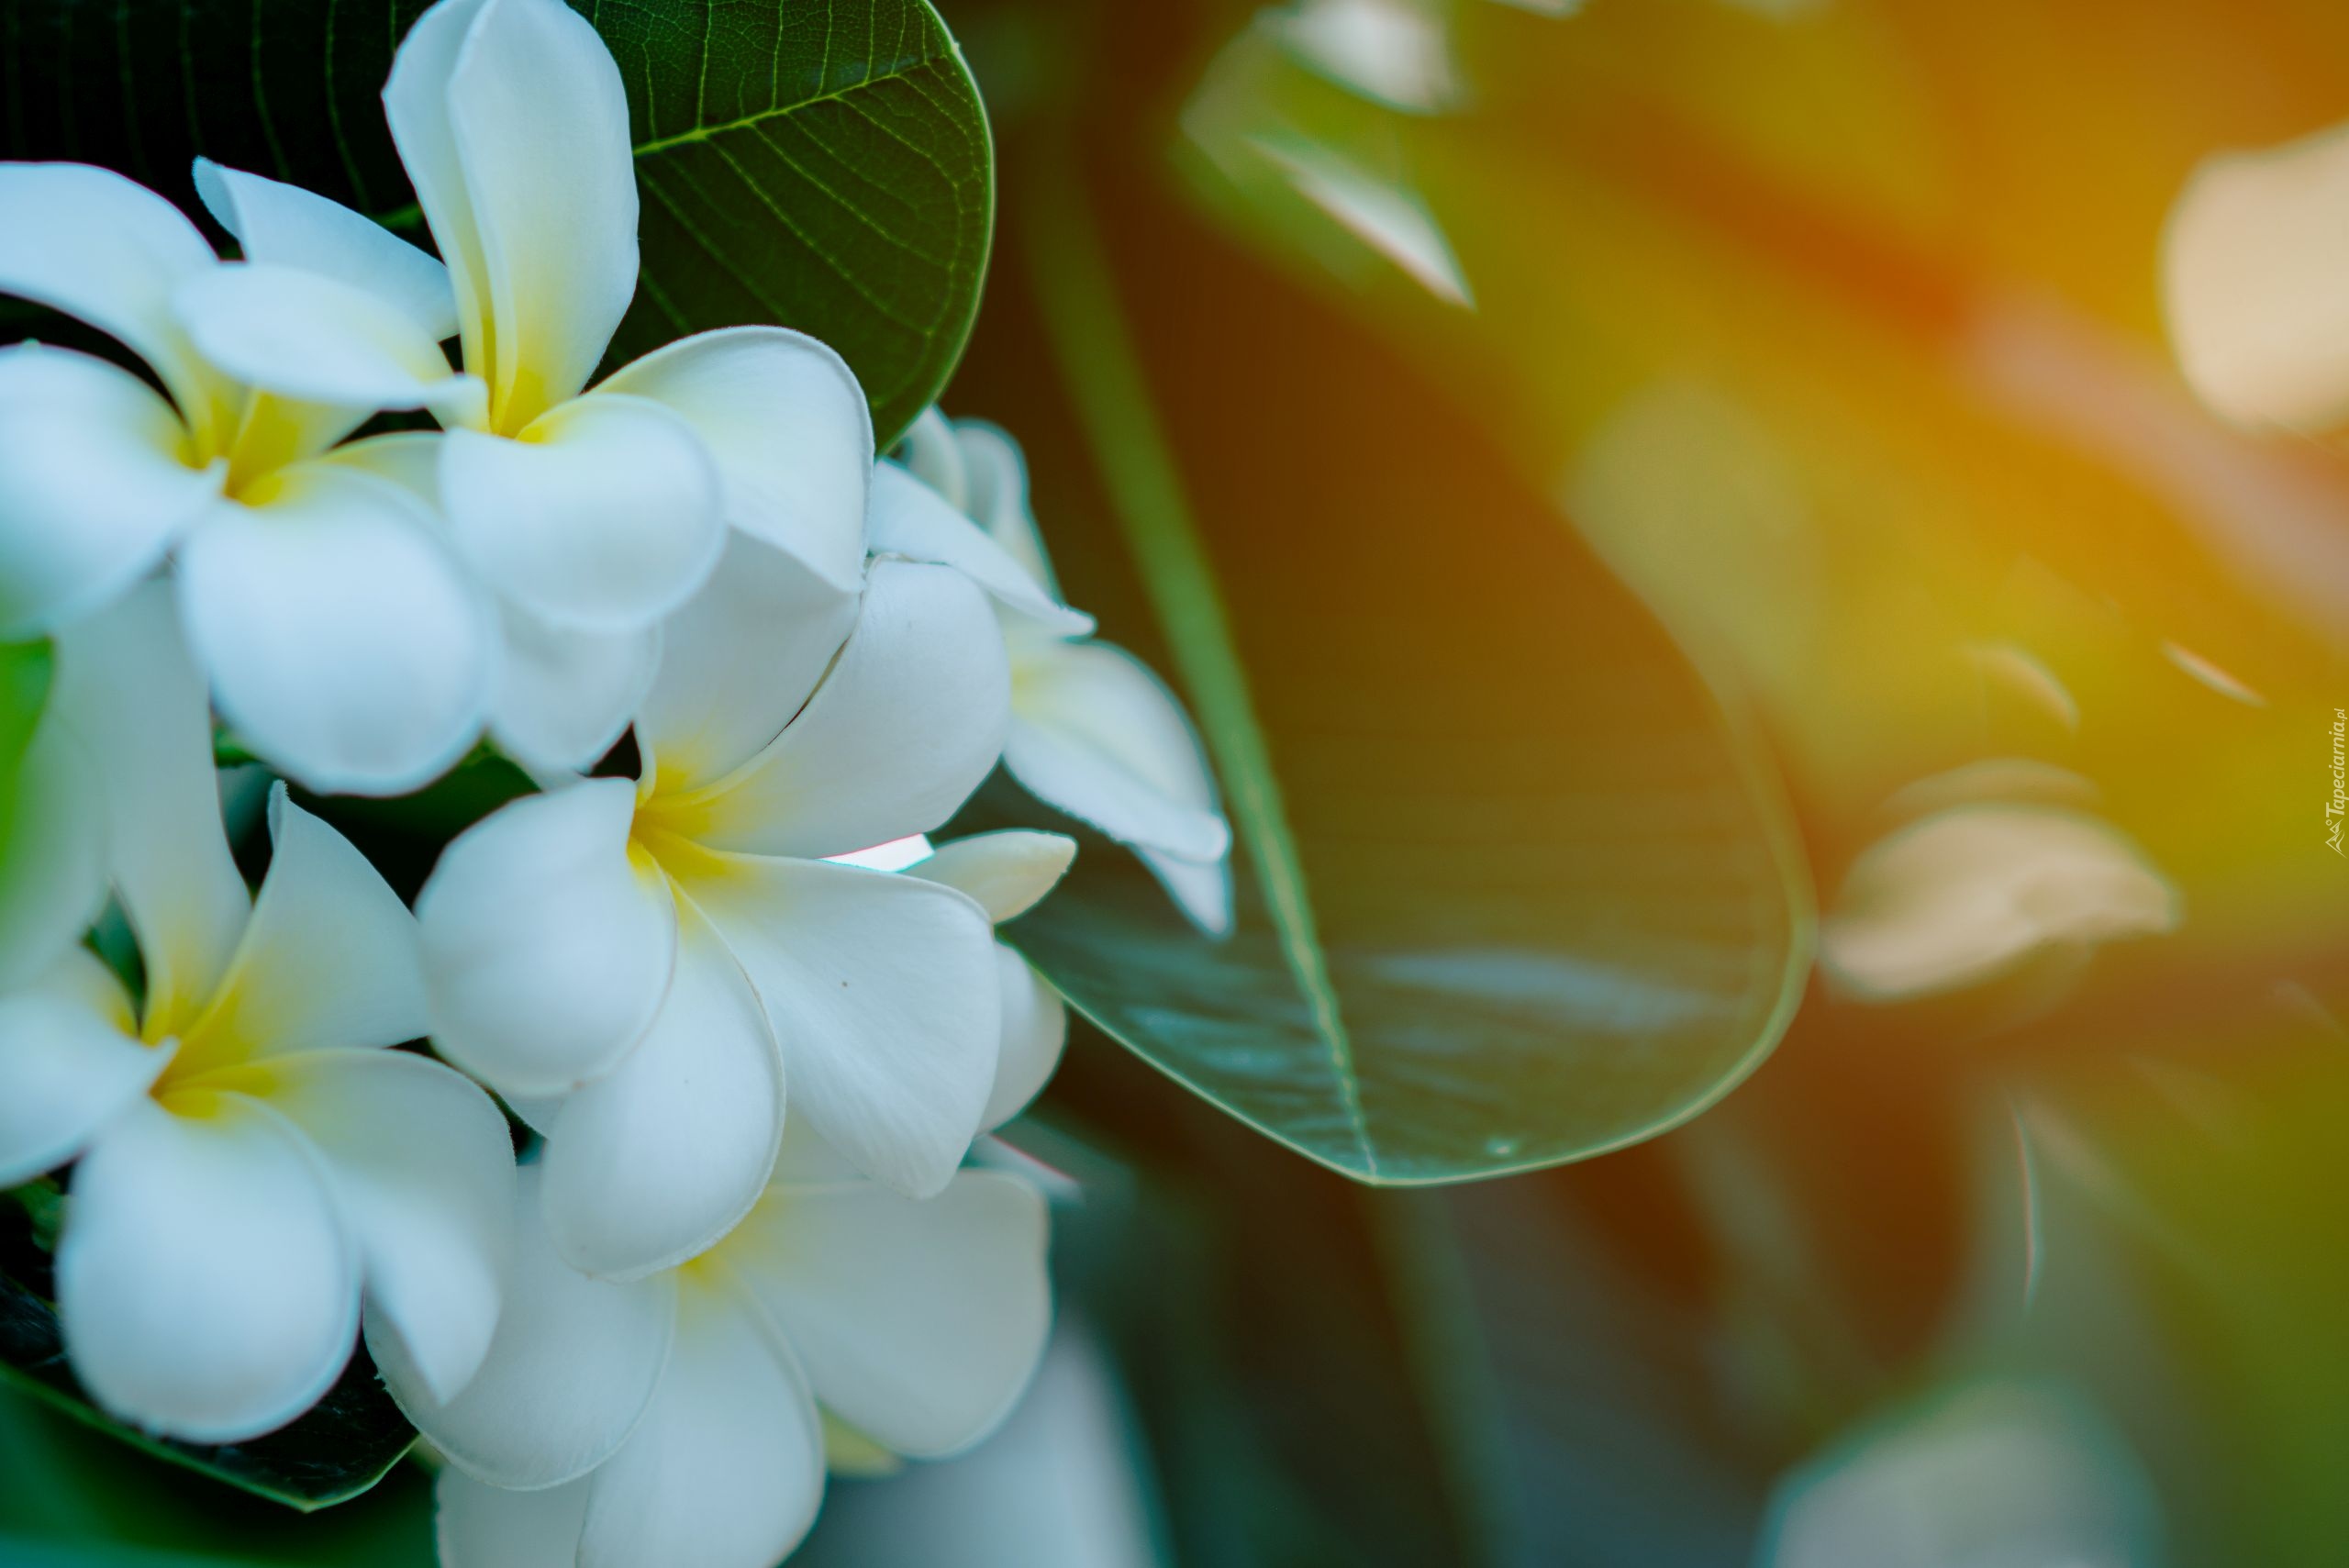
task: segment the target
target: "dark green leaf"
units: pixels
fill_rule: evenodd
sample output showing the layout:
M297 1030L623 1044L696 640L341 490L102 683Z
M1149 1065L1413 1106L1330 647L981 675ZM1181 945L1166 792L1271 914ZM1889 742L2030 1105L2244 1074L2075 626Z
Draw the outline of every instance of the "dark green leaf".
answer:
M573 0L604 34L628 83L641 195L643 273L635 305L613 345L614 363L692 330L765 321L804 328L836 347L861 375L885 442L938 394L956 362L977 307L992 225L992 170L986 118L956 45L927 0L834 0L823 6L716 4L716 0ZM188 166L195 154L294 181L422 233L377 100L396 42L424 6L407 0L130 0L99 8L65 0L0 0L0 156L88 161L120 169L196 211Z
M115 1420L90 1404L71 1372L49 1280L47 1254L36 1242L40 1204L0 1203L0 1384L31 1396L145 1452L198 1471L296 1509L309 1510L347 1500L373 1487L408 1449L415 1432L390 1400L364 1352L356 1355L340 1380L310 1412L285 1428L247 1442L207 1447L146 1436Z
M1035 443L1039 513L1080 604L1102 614L1107 636L1144 648L1154 618L1219 766L1239 840L1237 929L1220 942L1193 933L1132 856L1090 838L1067 884L1008 933L1083 1011L1172 1076L1308 1156L1365 1181L1410 1184L1490 1175L1571 1160L1642 1139L1690 1117L1735 1084L1771 1048L1798 996L1810 946L1808 891L1784 808L1765 768L1658 624L1592 558L1554 507L1509 473L1487 435L1323 306L1250 269L1189 223L1130 199L1113 214L1115 275L1069 195L1021 227L1022 249L1106 496L1071 495L1063 475L1086 469L1065 432L1069 408L1040 406L1012 360L993 408ZM1141 580L1149 608L1115 601L1120 545ZM1086 529L1106 510L1122 526L1112 540Z

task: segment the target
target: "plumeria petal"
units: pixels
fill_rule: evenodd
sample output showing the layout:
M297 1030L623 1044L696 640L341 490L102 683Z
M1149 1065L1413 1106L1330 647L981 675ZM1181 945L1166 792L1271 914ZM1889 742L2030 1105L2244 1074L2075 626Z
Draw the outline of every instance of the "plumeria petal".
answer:
M435 343L458 336L461 324L448 269L439 260L362 215L306 189L197 158L193 171L195 188L209 214L238 240L247 261L295 268L366 290L397 307Z
M651 686L661 660L662 632L658 625L613 634L554 628L507 603L499 607L504 639L490 697L490 729L501 750L526 768L540 771L587 769L610 750L627 728Z
M579 1568L636 1568L648 1563L695 1563L709 1568L768 1568L796 1549L815 1519L824 1485L823 1440L814 1398L787 1345L722 1283L696 1284L680 1292L676 1340L660 1386L633 1435L593 1478L578 1555Z
M1137 855L1163 885L1178 907L1202 930L1211 936L1221 936L1231 929L1233 915L1231 873L1229 860L1192 861L1154 849L1137 847Z
M451 1398L473 1376L487 1351L499 1314L501 1279L512 1244L516 1182L511 1140L504 1119L484 1091L442 1064L406 1051L325 1051L274 1057L256 1081L255 1095L309 1136L330 1173L335 1198L362 1255L369 1336L395 1336L423 1386L437 1400Z
M898 450L898 458L914 476L942 496L957 511L968 515L972 511L970 478L954 427L934 404L923 410L907 428Z
M615 1278L636 1277L695 1256L725 1234L756 1201L774 1166L784 1123L784 1073L775 1039L742 969L702 917L689 906L680 908L676 966L665 1000L643 1039L614 1073L566 1098L552 1126L543 1163L545 1223L557 1252L582 1272Z
M675 948L675 906L658 871L633 859L628 843L634 793L626 780L591 779L565 790L515 801L452 841L417 901L434 1039L444 1055L506 1094L562 1094L612 1071L646 1030L668 985Z
M941 1456L975 1442L1008 1413L1041 1357L1051 1322L1051 1297L1045 1265L1048 1218L1041 1196L1027 1183L1000 1173L965 1171L928 1201L912 1201L869 1184L773 1189L718 1255L797 1348L818 1399L854 1427L894 1451L917 1456Z
M1202 749L1177 699L1148 667L1124 651L1101 643L1042 645L1030 651L1014 673L1014 719L1003 759L1015 779L1042 800L1119 840L1198 861L1212 861L1229 851L1229 830L1214 805L1214 787Z
M590 1278L562 1262L540 1222L539 1172L524 1166L517 1182L514 1238L502 1289L502 1310L491 1346L476 1376L451 1400L436 1399L400 1340L369 1329L368 1343L400 1408L453 1464L495 1485L522 1488L550 1487L584 1474L605 1462L626 1440L652 1395L668 1358L676 1304L675 1278L667 1273L626 1284Z
M51 632L120 595L160 561L172 541L220 495L226 466L190 467L187 432L170 404L133 375L84 354L34 345L0 350L0 639L14 639Z
M1041 900L1058 883L1074 862L1077 845L1065 835L1026 829L1010 829L973 835L941 843L929 858L909 868L912 874L955 888L976 901L995 924L1014 919Z
M340 1375L355 1340L359 1305L357 1254L346 1238L316 1151L285 1122L250 1098L187 1090L170 1097L184 1117L143 1098L106 1127L75 1169L72 1206L55 1262L63 1340L77 1376L97 1404L136 1425L194 1442L239 1442L284 1425L317 1400Z
M210 1006L182 1033L183 1072L193 1073L302 1051L380 1048L423 1036L428 1024L415 919L371 863L340 832L292 802L283 783L277 784L268 802L273 855L239 945Z
M823 684L782 734L734 773L707 788L661 805L664 821L686 836L717 848L773 854L826 857L928 831L945 821L985 776L1001 747L1008 718L1008 672L994 615L981 593L959 573L938 566L884 561L873 566L857 626Z
M999 1021L991 934L983 912L965 896L919 879L815 862L713 853L676 872L681 886L723 937L754 985L783 1049L792 1111L873 1177L918 1196L942 1187L975 1136L996 1069Z
M228 431L214 428L239 406L236 391L195 349L172 309L172 293L184 278L217 264L214 252L193 224L163 197L113 172L78 163L0 163L0 291L64 311L130 346L158 373L191 428L225 437Z
M509 1490L482 1483L452 1465L443 1467L435 1484L436 1533L440 1568L577 1568L579 1545L588 1498L595 1483L592 1475L557 1486L527 1491Z
M959 421L954 429L967 480L969 499L965 509L1018 563L1051 595L1057 598L1059 587L1031 508L1025 462L1018 444L999 428L979 421Z
M486 388L477 378L453 373L435 338L402 306L352 283L284 264L255 262L216 266L191 276L174 291L173 306L194 341L209 361L242 382L295 400L361 410L432 408L448 424L479 424L485 417Z
M665 626L659 673L639 713L638 730L662 792L689 791L724 777L767 745L801 709L858 620L859 595L833 588L790 556L737 532L708 584Z
M941 495L896 463L885 462L874 466L869 523L870 543L874 552L952 566L971 578L999 602L1057 637L1083 636L1094 630L1093 617L1058 603L1019 561L976 524L947 504Z
M638 202L624 86L610 54L589 22L556 0L450 0L421 17L400 48L384 95L392 131L456 288L467 368L490 383L495 428L510 434L583 388L633 295L638 270Z
M13 803L0 784L0 994L15 989L35 978L76 941L102 909L106 895L105 784L63 722L46 719L35 732L15 779Z
M1056 1070L1067 1040L1067 1005L1015 949L999 942L996 949L1002 1021L998 1065L981 1123L990 1131L1011 1120L1031 1103Z
M726 519L733 527L794 557L838 590L853 593L860 583L865 551L866 497L874 442L868 405L855 375L833 350L804 334L777 327L743 327L690 336L633 361L599 384L597 395L622 394L659 403L680 415L700 438L718 464Z
M139 1043L128 995L103 963L85 950L72 946L34 985L0 996L0 1188L16 1185L72 1159L99 1129L144 1095L174 1054L172 1046L150 1047Z
M484 604L435 534L429 514L399 486L340 464L308 464L274 474L247 493L247 504L223 502L198 526L181 550L179 587L190 640L211 677L221 711L239 734L282 772L319 793L399 794L430 781L462 755L481 729L493 650Z
M543 621L584 630L617 632L645 627L681 606L709 576L726 542L717 473L698 439L679 415L648 400L600 395L564 405L538 420L520 441L463 430L451 431L440 448L441 498L451 535L460 550L498 591Z
M158 1032L174 1032L193 1017L225 973L250 914L250 899L226 840L213 762L209 709L184 639L169 584L146 584L106 611L75 626L58 641L58 679L50 711L80 740L104 784L109 873L138 942L146 980L145 1018Z

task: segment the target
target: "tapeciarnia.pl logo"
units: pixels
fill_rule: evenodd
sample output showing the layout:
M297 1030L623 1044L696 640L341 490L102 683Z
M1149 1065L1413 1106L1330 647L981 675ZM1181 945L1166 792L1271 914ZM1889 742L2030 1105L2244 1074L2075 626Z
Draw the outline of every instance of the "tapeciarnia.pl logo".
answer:
M2336 706L2330 732L2331 741L2330 773L2331 776L2331 794L2324 809L2327 846L2337 855L2344 855L2343 838L2344 808L2349 806L2349 797L2344 797L2344 772L2349 766L2344 761L2344 737L2349 728L2349 712Z

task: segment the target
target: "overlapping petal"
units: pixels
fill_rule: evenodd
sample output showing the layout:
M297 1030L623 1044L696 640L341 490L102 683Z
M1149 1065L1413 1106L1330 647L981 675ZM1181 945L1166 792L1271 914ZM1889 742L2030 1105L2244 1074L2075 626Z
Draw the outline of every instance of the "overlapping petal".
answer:
M144 1022L152 1038L175 1031L193 1018L225 973L250 914L250 899L225 839L212 761L212 736L204 689L187 652L170 584L153 582L71 629L59 640L57 682L50 712L80 740L103 784L109 873L139 944L146 982Z
M486 389L477 378L452 372L437 340L403 304L354 283L293 266L264 261L218 265L187 278L174 293L174 307L195 343L210 361L244 383L298 401L361 410L432 408L445 423L478 424L484 417Z
M680 416L648 399L602 395L566 404L540 417L518 440L456 429L440 448L440 495L451 538L466 559L499 593L541 621L582 630L613 632L641 628L679 607L708 577L726 541L718 474L696 435Z
M244 1096L189 1091L174 1096L176 1115L152 1100L137 1101L109 1125L76 1167L71 1212L56 1257L58 1300L64 1338L77 1376L97 1403L136 1425L192 1442L239 1442L284 1425L317 1401L339 1376L354 1343L359 1310L358 1265L316 1152L286 1122Z
M785 1079L776 1042L751 983L706 920L689 905L680 908L676 966L665 999L643 1039L613 1073L566 1098L551 1127L543 1164L545 1224L557 1253L584 1272L614 1278L633 1278L682 1262L714 1244L756 1201L774 1165L785 1122Z
M441 1064L407 1052L326 1051L272 1057L256 1090L265 1103L308 1136L330 1173L333 1194L362 1258L369 1335L379 1340L393 1335L429 1396L445 1401L463 1387L482 1364L498 1318L502 1277L512 1245L516 1178L507 1126L484 1091ZM360 976L343 969L346 983Z
M874 465L869 526L871 548L876 552L948 565L963 573L1007 607L1054 636L1081 637L1094 630L1093 617L1059 603L1025 565L980 526L950 506L939 493L894 462Z
M591 24L556 0L459 0L429 10L403 41L384 95L392 131L456 289L466 366L491 385L491 427L510 435L584 388L633 295L638 270L638 205L624 89L617 67Z
M1012 1176L975 1171L960 1173L937 1196L918 1203L867 1184L773 1189L721 1252L725 1264L790 1337L821 1404L896 1452L941 1456L976 1441L1008 1413L1037 1365L1049 1329L1052 1300L1044 1265L1048 1216L1034 1188Z
M395 1399L416 1425L456 1466L495 1486L547 1488L583 1475L610 1458L636 1427L668 1361L676 1305L675 1277L665 1273L629 1284L596 1279L579 1273L560 1260L539 1220L539 1172L525 1166L517 1183L514 1235L501 1292L502 1310L492 1343L477 1374L452 1399L437 1398L399 1338L369 1329L368 1343Z
M946 1183L977 1131L995 1073L1000 1019L990 929L982 911L960 893L917 879L822 862L735 855L709 855L676 873L685 894L705 913L750 976L783 1050L793 1118L805 1121L873 1178L916 1195L934 1193Z
M221 503L206 517L181 550L178 583L190 640L210 677L221 711L239 734L284 773L320 793L397 794L426 783L460 758L479 732L487 695L492 647L484 606L434 533L430 515L401 487L340 464L308 464L273 475L239 503Z
M1066 1004L1015 949L999 942L996 950L1002 1022L997 1070L982 1118L983 1129L992 1130L1013 1119L1031 1103L1055 1072L1066 1045L1068 1022Z
M658 674L640 710L637 726L651 777L664 795L689 792L720 780L765 747L802 708L858 620L859 595L834 588L793 557L738 532L730 538L720 564L700 594L665 625Z
M72 163L0 163L0 291L55 308L100 328L132 348L157 372L197 437L228 435L222 426L239 406L236 389L197 352L172 308L173 291L187 277L217 265L216 255L195 226L163 197L111 171Z
M282 782L273 788L268 806L274 852L239 945L211 1003L182 1034L183 1071L195 1073L321 1049L350 1051L387 1046L423 1036L429 1023L415 919L376 870L340 833L291 801Z
M361 214L299 186L232 169L199 157L193 171L195 187L209 214L237 239L247 261L295 268L365 290L397 307L434 343L457 336L461 325L448 269L437 259Z
M1008 722L1009 673L993 613L980 591L958 573L939 566L885 561L873 565L855 629L822 684L781 735L736 772L708 787L648 806L671 830L714 848L765 854L829 856L928 831L944 822L985 777L1000 751Z
M550 626L507 603L498 609L503 638L489 699L489 728L501 751L527 768L541 771L588 769L617 742L649 690L660 663L662 631L658 626L615 633L584 631Z
M1176 698L1147 666L1121 650L1099 642L1038 647L1015 671L1013 726L1004 753L1004 763L1020 784L1041 798L1115 838L1194 861L1213 861L1229 851L1229 831L1215 806L1213 786L1203 751Z
M14 1185L69 1161L105 1125L144 1095L174 1054L172 1046L150 1047L139 1042L128 995L101 962L85 950L72 946L34 984L0 996L0 1188Z
M1059 882L1074 860L1076 844L1064 835L1027 829L1010 829L973 835L941 843L930 857L910 868L910 873L959 890L975 901L996 925L1012 920L1040 902Z
M744 327L690 336L631 362L603 382L596 392L641 397L668 407L686 420L714 458L722 484L724 515L732 527L790 555L835 589L853 593L859 584L865 551L866 501L874 443L868 403L853 373L830 348L803 334L776 327Z
M969 495L967 511L991 536L1047 593L1058 596L1058 586L1041 535L1034 517L1024 459L1016 442L1001 429L981 421L961 421L954 428Z
M133 375L89 356L35 344L0 350L0 639L17 639L52 632L117 597L160 562L171 543L214 503L225 483L226 464L191 466L189 434L170 404Z
M593 1477L578 1551L579 1568L633 1568L651 1563L696 1563L709 1568L762 1568L778 1562L796 1547L814 1521L824 1486L823 1440L814 1399L787 1344L720 1283L696 1283L680 1293L676 1341L657 1392L628 1441Z
M566 789L514 802L460 836L446 851L417 902L434 1040L444 1054L506 1094L562 1094L610 1072L643 1035L668 986L675 949L675 906L659 870L631 855L629 837L634 805L632 787L624 780L593 779Z

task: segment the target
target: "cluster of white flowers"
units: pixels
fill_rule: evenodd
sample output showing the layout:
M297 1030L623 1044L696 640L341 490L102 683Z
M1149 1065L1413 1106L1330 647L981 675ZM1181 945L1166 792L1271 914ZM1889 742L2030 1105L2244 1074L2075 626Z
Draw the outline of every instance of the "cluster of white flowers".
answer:
M1063 1003L992 930L1046 895L1074 854L1064 836L1013 830L926 845L999 761L1033 793L1136 850L1203 929L1230 924L1229 835L1191 726L1163 685L1060 601L1008 438L925 415L900 463L876 460L864 395L841 359L804 334L753 327L691 336L586 386L637 285L637 202L622 80L594 28L558 0L440 0L401 44L384 101L440 260L315 194L205 163L196 184L243 259L226 262L162 197L89 166L0 164L0 290L72 314L137 351L159 384L96 357L39 344L0 350L0 638L53 639L56 686L25 758L0 899L0 1186L72 1164L55 1274L70 1362L93 1401L150 1432L232 1443L293 1421L340 1377L362 1332L390 1391L440 1452L442 1558L461 1565L774 1563L810 1526L831 1454L947 1454L988 1431L1024 1385L1049 1326L1043 1203L1030 1184L965 1162L1050 1076L1066 1035ZM451 843L410 912L358 850L274 785L267 875L250 894L222 824L213 713L272 771L309 792L397 795L429 784L485 738L541 784ZM441 428L349 439L380 412L422 409ZM584 776L632 729L638 777ZM484 1084L538 1136L518 1172L509 1124ZM911 841L892 871L866 852Z

